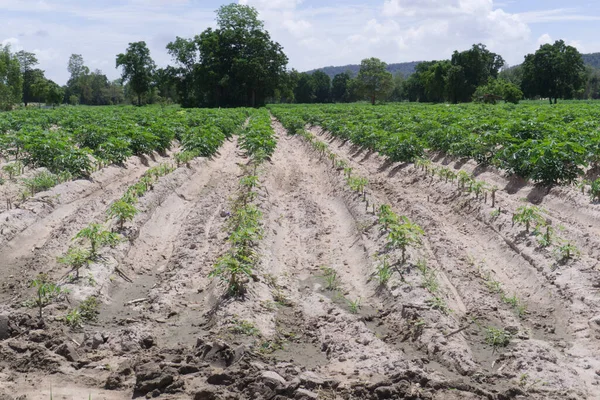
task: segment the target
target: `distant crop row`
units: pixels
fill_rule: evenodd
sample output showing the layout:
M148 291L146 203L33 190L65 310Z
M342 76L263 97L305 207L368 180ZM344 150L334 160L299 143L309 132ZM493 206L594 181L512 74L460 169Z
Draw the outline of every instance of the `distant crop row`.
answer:
M423 157L429 152L438 152L457 159L472 159L483 165L492 165L511 174L545 184L560 184L571 183L581 175L588 166L596 166L600 160L600 107L590 103L568 103L552 106L530 103L526 104L489 107L474 104L454 105L399 104L371 107L363 104L343 105L283 105L271 106L272 113L291 131L303 129L305 124L320 126L340 138L375 151L395 162L413 162Z
M0 114L0 156L33 168L44 167L57 174L67 172L76 177L85 177L95 169L111 164L121 163L133 155L146 155L156 152L163 152L170 148L174 139L178 139L189 156L213 156L225 139L235 133L246 119L248 111L244 109L213 110L201 109L180 110L176 108L149 108L119 107L89 108L80 107L49 110L27 110Z

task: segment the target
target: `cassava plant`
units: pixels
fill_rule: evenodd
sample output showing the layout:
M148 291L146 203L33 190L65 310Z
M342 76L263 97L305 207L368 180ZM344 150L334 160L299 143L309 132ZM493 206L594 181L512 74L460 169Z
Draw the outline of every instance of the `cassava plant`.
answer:
M77 233L73 240L80 240L87 239L90 243L90 254L92 258L96 256L99 248L103 246L116 246L121 239L120 235L105 229L104 225L97 223L91 223Z
M31 287L36 288L36 296L34 302L39 312L39 319L43 322L43 310L46 306L50 304L61 294L67 292L58 285L50 281L46 274L40 274L31 283Z
M135 216L138 212L138 209L134 205L127 202L121 199L112 203L107 212L107 216L110 218L115 218L117 222L119 230L123 230L125 222L132 221Z
M88 265L92 259L91 253L88 249L78 246L69 248L66 254L58 258L58 262L65 265L69 266L71 270L76 272L76 279L80 278L79 277L79 272L81 268Z
M387 231L389 227L399 222L398 216L393 212L390 205L385 204L381 205L378 214L378 222L381 226L382 230Z
M421 238L424 234L424 232L421 227L411 222L407 217L403 216L399 223L391 225L388 235L388 241L387 246L390 250L396 248L401 250L401 260L404 264L406 260L406 250L411 246L417 246L422 243Z
M513 223L517 223L525 226L526 233L529 233L532 226L537 229L540 227L545 225L545 220L539 207L525 205L518 208L512 219Z

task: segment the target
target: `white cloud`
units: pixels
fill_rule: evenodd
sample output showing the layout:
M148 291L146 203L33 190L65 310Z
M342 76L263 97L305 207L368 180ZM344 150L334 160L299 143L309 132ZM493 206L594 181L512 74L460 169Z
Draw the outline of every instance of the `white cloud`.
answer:
M549 44L553 43L553 41L551 37L548 33L544 33L544 34L540 36L537 40L537 45L538 47L543 45L545 44Z
M9 37L9 38L2 40L1 45L4 47L9 46L11 47L11 51L19 51L23 48L19 45L19 39L13 37Z

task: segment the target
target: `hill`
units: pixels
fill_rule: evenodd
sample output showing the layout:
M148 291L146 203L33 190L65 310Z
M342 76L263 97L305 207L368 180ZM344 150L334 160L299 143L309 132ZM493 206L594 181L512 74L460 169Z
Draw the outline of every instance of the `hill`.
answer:
M361 65L355 64L340 66L331 66L315 69L316 70L307 71L308 73L312 73L319 70L324 72L332 78L337 74L345 72L350 71L352 76L357 76L360 66ZM412 62L398 63L388 64L388 71L395 75L396 73L400 72L406 76L412 74L416 65L422 61L414 61Z
M585 65L589 65L595 68L600 68L600 52L596 53L582 54Z
M349 64L351 65L339 66L329 66L307 71L308 73L312 73L318 70L322 71L332 78L339 73L350 71L352 76L356 76L361 65L355 64ZM421 61L415 61L411 62L397 63L388 64L388 71L395 75L396 73L400 72L406 76L410 75L413 73L416 66ZM582 54L584 63L595 68L600 68L600 52L596 53Z

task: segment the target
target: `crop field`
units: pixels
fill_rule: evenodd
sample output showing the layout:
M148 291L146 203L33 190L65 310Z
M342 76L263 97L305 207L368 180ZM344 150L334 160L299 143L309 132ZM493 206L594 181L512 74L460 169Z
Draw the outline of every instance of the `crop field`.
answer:
M423 104L275 105L260 109L182 109L174 107L61 107L54 110L24 110L0 115L0 394L31 399L124 399L142 397L212 399L600 399L600 105L585 102L553 104L526 102L519 105L427 105Z

